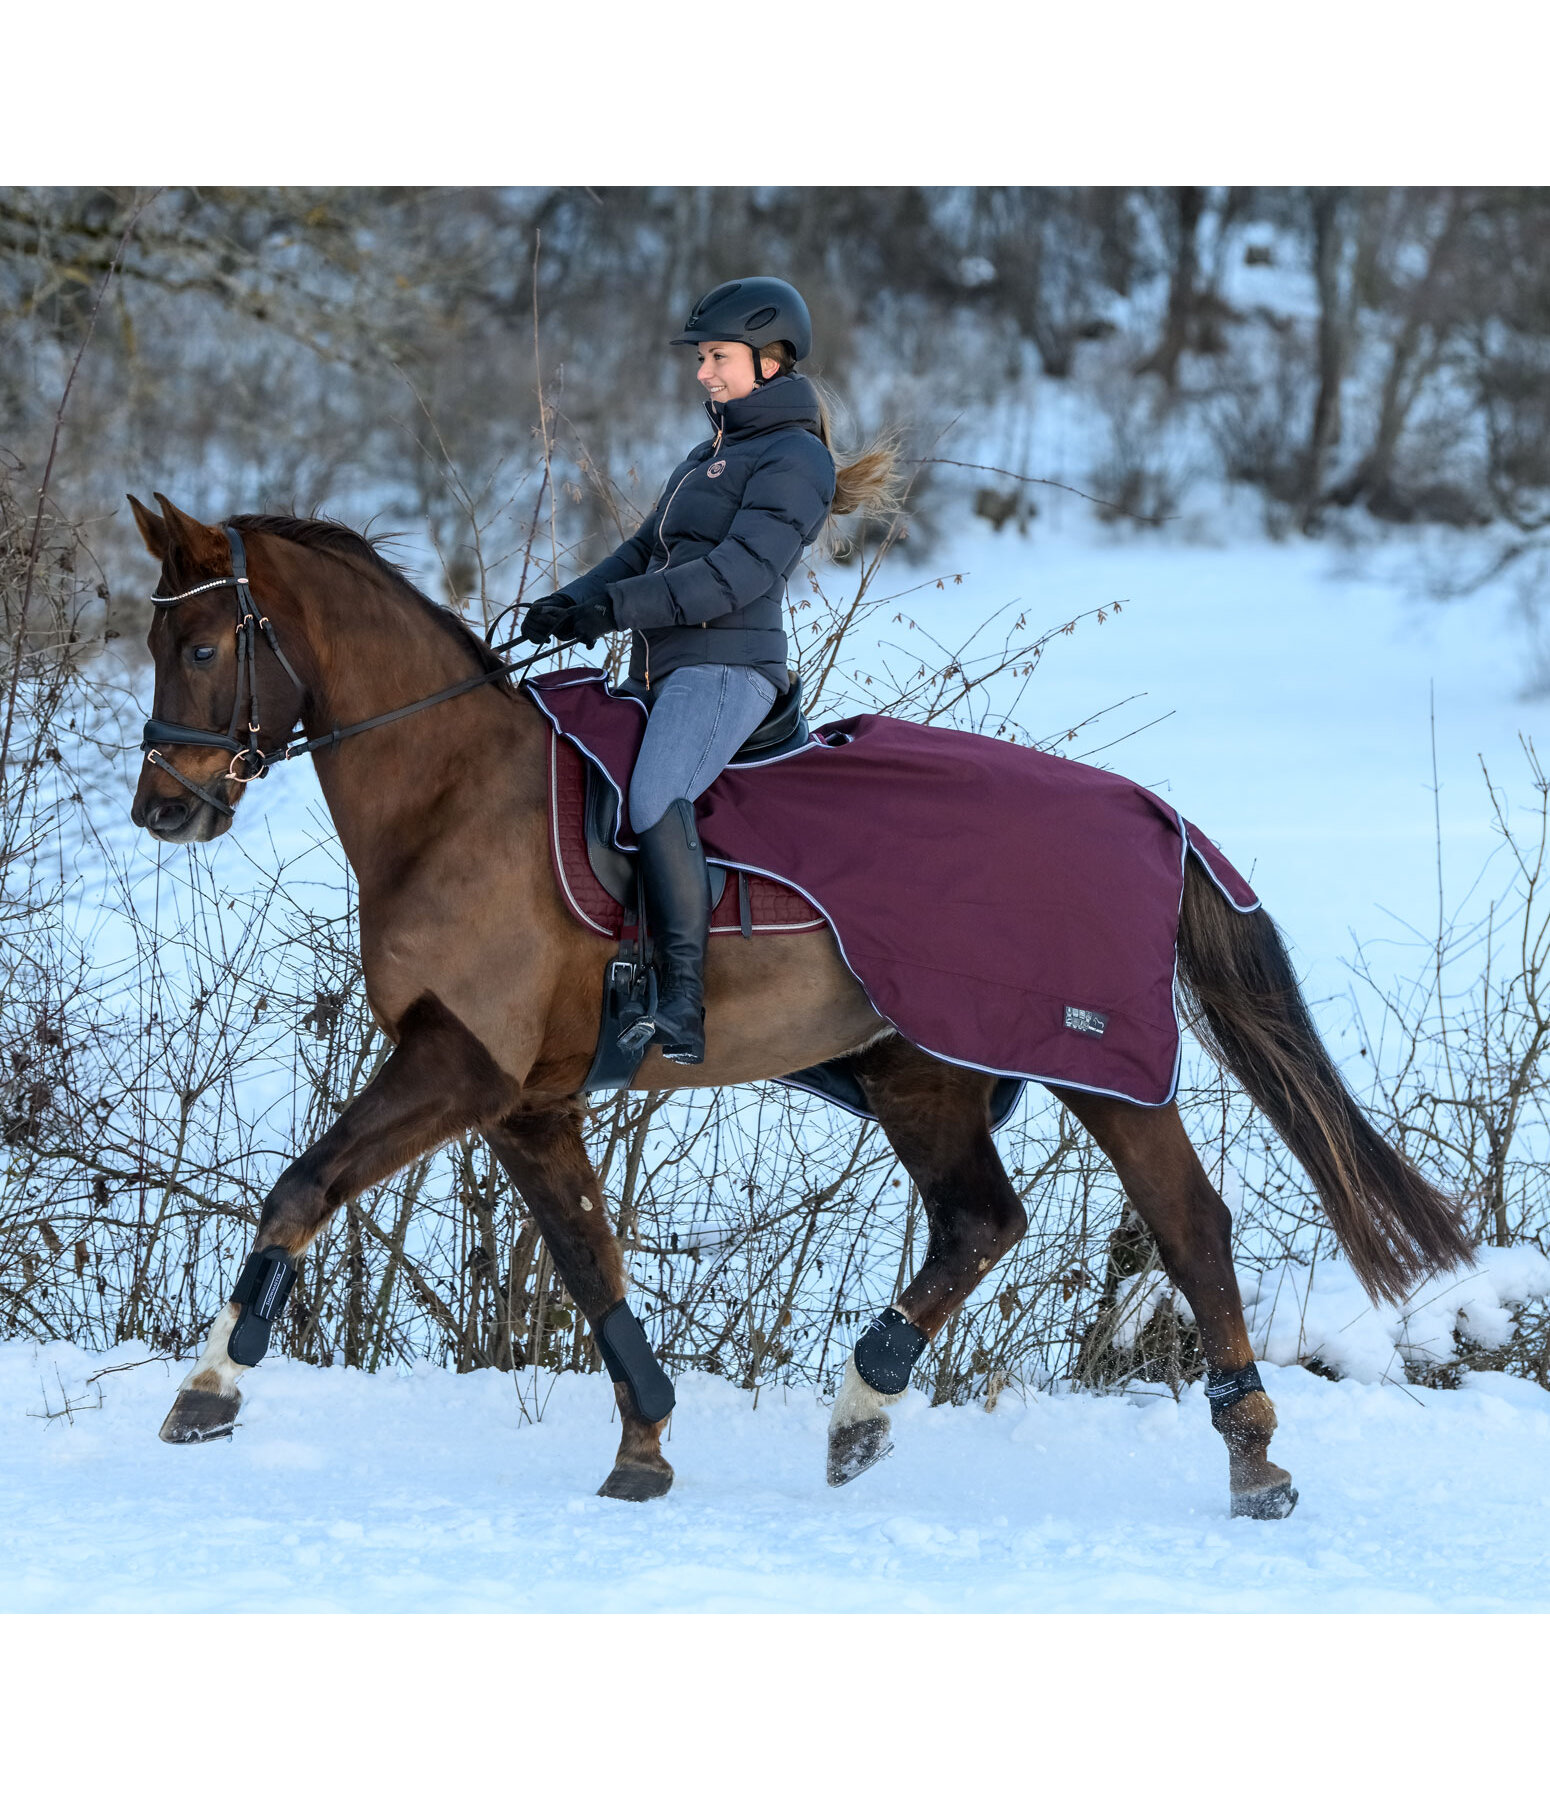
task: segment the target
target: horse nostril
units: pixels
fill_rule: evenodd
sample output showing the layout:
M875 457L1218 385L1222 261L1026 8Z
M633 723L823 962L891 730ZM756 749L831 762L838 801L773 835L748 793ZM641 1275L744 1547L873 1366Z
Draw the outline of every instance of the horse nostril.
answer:
M145 823L152 831L170 831L178 829L187 821L191 809L186 802L175 798L155 802L147 811Z

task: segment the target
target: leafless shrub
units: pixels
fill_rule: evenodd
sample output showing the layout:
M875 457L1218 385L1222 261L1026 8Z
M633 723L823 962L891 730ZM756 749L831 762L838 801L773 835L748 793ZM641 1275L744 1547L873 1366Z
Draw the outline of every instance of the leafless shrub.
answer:
M1306 343L1294 321L1274 322L1264 338L1225 359L1218 382L1206 405L1206 421L1227 478L1257 488L1263 496L1267 526L1275 536L1283 534L1304 491L1306 430L1315 394Z
M1105 502L1096 513L1101 522L1114 525L1140 521L1154 529L1176 515L1190 479L1189 459L1178 441L1174 419L1160 392L1135 380L1128 369L1136 348L1124 340L1117 340L1112 354L1106 356L1105 373L1093 380L1094 403L1104 427L1104 450L1087 477L1087 485Z

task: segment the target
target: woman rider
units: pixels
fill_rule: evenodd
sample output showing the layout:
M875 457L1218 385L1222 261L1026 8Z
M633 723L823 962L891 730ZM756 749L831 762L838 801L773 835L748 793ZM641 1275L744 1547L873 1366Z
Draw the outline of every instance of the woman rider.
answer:
M590 648L605 631L632 630L628 689L645 701L650 714L629 790L630 823L638 842L648 926L655 940L661 974L654 1038L669 1061L696 1065L704 1060L703 961L709 926L709 882L692 806L790 685L783 608L786 580L833 511L883 510L893 497L894 457L888 446L877 446L836 472L825 409L814 385L793 367L811 352L810 314L798 290L778 278L754 277L723 283L700 298L674 344L695 345L713 435L681 462L639 530L599 564L528 610L520 634L532 642L577 641Z

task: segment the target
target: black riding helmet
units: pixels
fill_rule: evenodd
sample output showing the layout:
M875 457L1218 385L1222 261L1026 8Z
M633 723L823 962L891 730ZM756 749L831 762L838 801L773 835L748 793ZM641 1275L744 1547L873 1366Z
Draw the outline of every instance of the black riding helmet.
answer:
M800 361L810 354L812 343L811 319L804 299L792 285L777 278L758 276L726 282L710 290L696 302L681 334L669 341L675 345L689 345L709 341L740 342L754 350L758 381L757 352L772 342L784 340L790 347L793 361Z

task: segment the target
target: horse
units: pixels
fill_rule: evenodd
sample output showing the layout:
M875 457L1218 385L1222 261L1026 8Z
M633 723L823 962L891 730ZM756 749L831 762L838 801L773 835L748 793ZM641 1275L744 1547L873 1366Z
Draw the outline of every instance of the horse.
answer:
M660 1441L674 1395L627 1303L623 1256L581 1134L610 946L578 924L562 901L548 850L548 724L486 643L345 525L313 518L246 514L209 526L156 495L160 514L129 497L142 539L162 571L148 637L156 688L131 818L163 843L209 842L230 828L246 784L302 732L357 888L361 964L370 1010L393 1047L376 1075L266 1195L250 1257L160 1429L173 1444L230 1435L241 1403L240 1378L261 1356L301 1255L341 1204L461 1132L482 1133L534 1219L566 1288L588 1320L616 1390L622 1435L601 1495L639 1502L666 1494L674 1478ZM706 1061L677 1066L650 1049L631 1084L635 1090L677 1090L767 1080L843 1056L924 1204L929 1237L919 1268L848 1361L829 1421L828 1480L838 1486L891 1450L888 1408L907 1385L913 1360L1024 1232L1028 1220L991 1139L992 1075L935 1058L901 1037L872 1005L827 928L803 933L713 937L706 961ZM1240 1083L1308 1173L1345 1254L1371 1295L1399 1298L1425 1275L1471 1259L1458 1211L1368 1121L1318 1037L1278 931L1264 912L1238 913L1189 857L1178 927L1177 980L1195 1035ZM1231 1215L1202 1168L1173 1103L1155 1107L1046 1083L1106 1154L1197 1321L1213 1422L1225 1443L1232 1514L1284 1518L1297 1500L1289 1472L1268 1458L1276 1416L1256 1370L1231 1256Z

